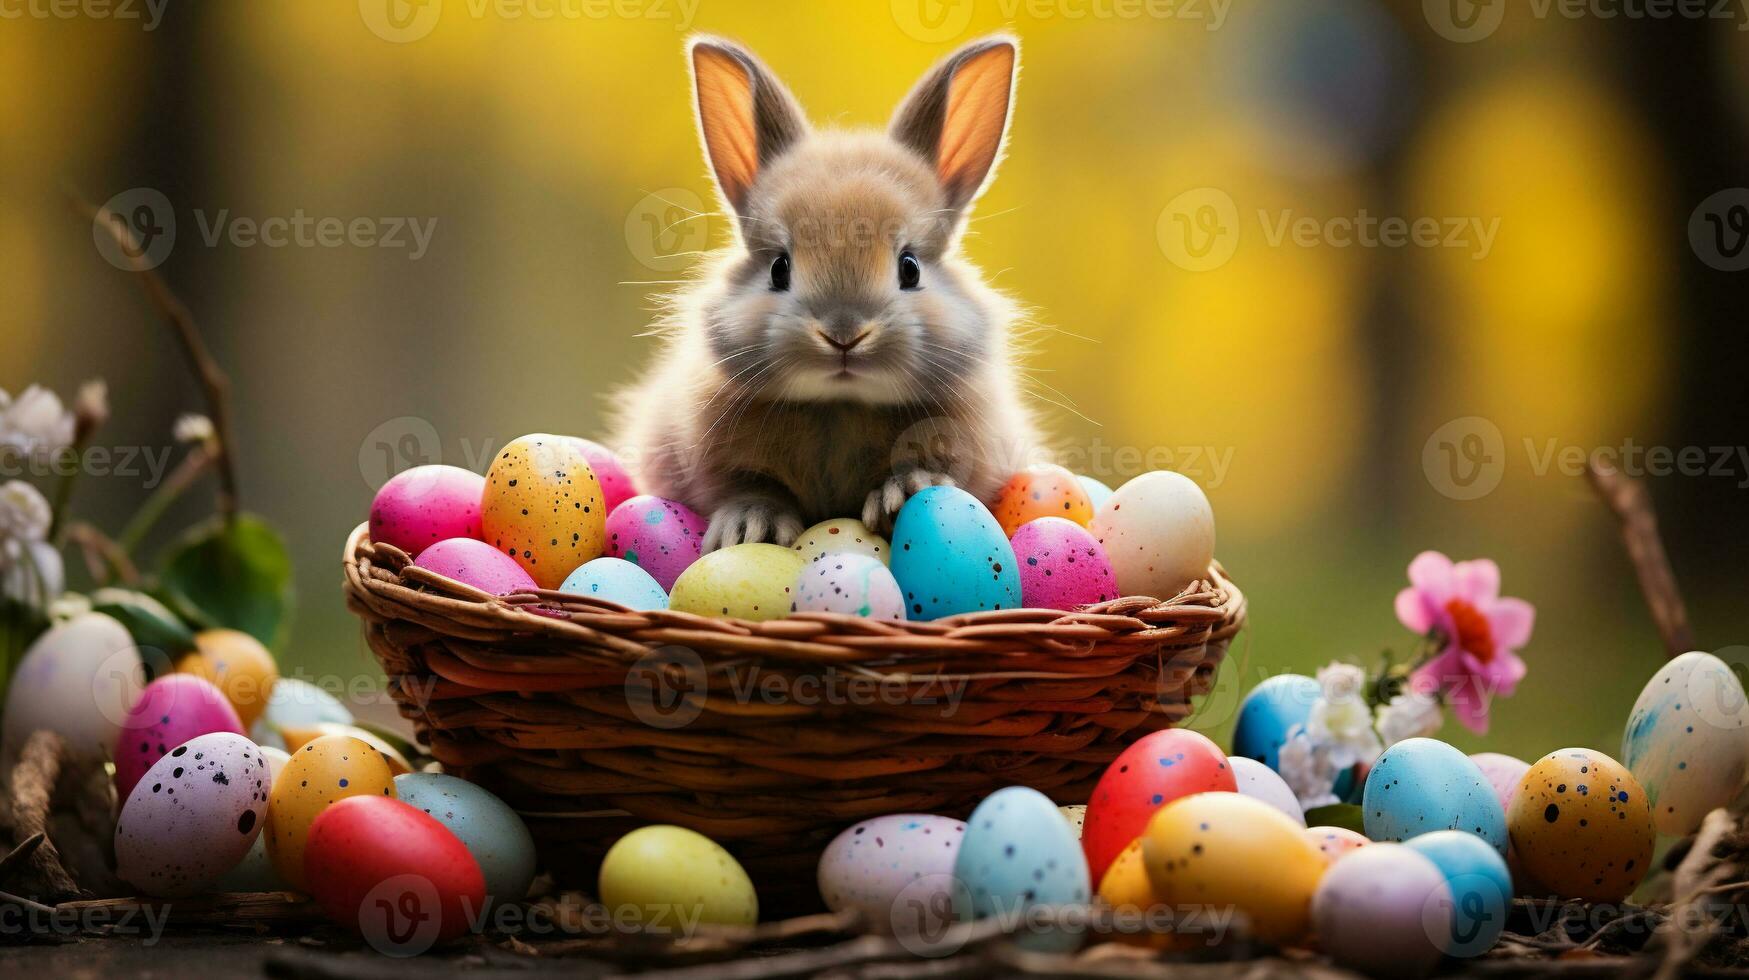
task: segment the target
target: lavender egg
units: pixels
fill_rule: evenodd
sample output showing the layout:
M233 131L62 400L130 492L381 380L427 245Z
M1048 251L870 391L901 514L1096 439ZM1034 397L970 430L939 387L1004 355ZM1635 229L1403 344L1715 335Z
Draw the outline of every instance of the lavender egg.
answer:
M1065 518L1045 517L1028 522L1017 529L1011 541L1018 563L1023 601L1027 607L1069 610L1085 605L1118 598L1116 579L1103 548L1085 528Z
M370 535L373 543L390 544L415 557L428 547L448 538L481 538L481 503L485 482L481 475L450 465L423 465L410 468L390 479L377 493L371 506Z
M114 755L116 791L119 798L126 799L150 767L175 747L197 736L218 732L244 734L241 721L224 693L204 678L188 673L171 673L148 684L124 721L116 740Z
M191 895L214 883L248 854L265 820L270 785L269 768L262 751L239 733L219 732L199 736L172 749L146 772L127 799L116 826L115 847L118 876L148 895L168 897Z
M500 595L536 589L537 584L516 560L482 541L466 538L452 538L433 545L420 554L414 565L494 595Z
M863 912L870 927L884 933L921 931L924 927L945 925L952 900L954 868L966 824L953 818L924 814L895 814L871 818L843 831L827 846L819 861L817 876L820 893L827 907L834 912L854 908Z
M1380 843L1360 847L1338 858L1324 875L1313 898L1312 913L1316 934L1324 949L1340 964L1374 976L1417 977L1434 971L1451 942L1452 895L1444 873L1431 859L1402 844Z
M701 544L709 522L682 503L649 495L640 495L628 499L612 510L606 521L606 554L629 562L642 568L665 590L671 593L676 578L701 556Z
M803 567L796 583L791 611L842 613L861 617L901 621L905 620L904 599L896 580L887 566L878 559L864 554L830 554Z

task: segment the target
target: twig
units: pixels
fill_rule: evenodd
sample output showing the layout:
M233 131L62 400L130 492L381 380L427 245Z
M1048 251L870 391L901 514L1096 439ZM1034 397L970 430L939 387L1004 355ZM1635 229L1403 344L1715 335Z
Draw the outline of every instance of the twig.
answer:
M147 534L167 510L199 477L214 462L223 462L224 456L222 449L216 452L203 443L192 449L177 467L141 506L125 527L117 542L124 554L130 555L137 551Z
M1727 877L1731 869L1714 855L1715 848L1734 830L1737 821L1723 808L1711 811L1704 819L1688 854L1674 872L1673 892L1682 898L1669 907L1667 920L1661 932L1666 940L1665 954L1656 975L1656 980L1676 980L1685 973L1688 963L1708 945L1717 933L1718 924L1702 910L1694 907L1698 900Z
M0 882L4 882L8 874L28 860L38 847L47 839L44 832L39 831L32 834L15 847L0 860Z
M1634 566L1641 589L1670 658L1695 649L1693 636L1684 602L1659 533L1655 513L1643 482L1627 476L1595 456L1588 462L1587 473L1593 487L1620 522L1622 538Z
M86 558L87 566L95 580L101 577L103 585L111 575L129 585L136 585L140 580L140 575L125 548L109 538L94 526L84 522L74 522L65 529L67 539L80 547Z
M0 902L9 902L39 914L53 914L56 910L52 907L27 898L0 891Z
M55 784L60 777L66 744L59 734L49 731L37 731L28 738L16 764L6 778L8 791L12 806L11 822L17 833L27 837L46 832ZM31 850L28 862L42 878L50 890L58 894L77 894L78 886L64 868L54 841L46 841Z

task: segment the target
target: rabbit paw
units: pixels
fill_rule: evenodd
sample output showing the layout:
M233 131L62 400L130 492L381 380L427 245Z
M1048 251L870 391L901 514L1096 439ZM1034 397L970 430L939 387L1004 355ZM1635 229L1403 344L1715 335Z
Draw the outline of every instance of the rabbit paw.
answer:
M955 487L957 483L951 476L923 469L915 469L889 478L867 496L862 513L862 522L872 531L883 536L890 536L896 515L910 496L928 487L935 486Z
M744 543L773 543L786 547L792 545L805 528L801 520L794 511L766 498L737 498L719 507L712 513L701 549L706 553Z

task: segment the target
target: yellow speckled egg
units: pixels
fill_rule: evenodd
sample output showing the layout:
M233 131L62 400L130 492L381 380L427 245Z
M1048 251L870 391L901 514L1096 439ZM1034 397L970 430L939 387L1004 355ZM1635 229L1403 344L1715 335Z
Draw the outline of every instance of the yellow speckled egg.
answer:
M1142 840L1138 838L1121 851L1106 872L1098 887L1098 897L1112 909L1113 930L1109 937L1125 943L1167 950L1175 944L1173 934L1156 931L1154 920L1164 909L1146 873L1142 852Z
M708 616L760 621L785 617L790 613L793 588L805 563L801 554L792 549L769 544L742 544L723 549L704 556L685 569L675 582L670 597L670 609Z
M574 441L560 437L534 433L512 441L499 454L487 472L481 511L482 530L485 541L516 560L542 588L557 589L574 569L602 554L606 514L600 482Z
M754 887L741 865L717 843L694 831L671 825L652 825L630 832L613 845L603 859L599 873L598 896L615 921L632 921L652 931L681 931L697 923L751 925L758 919L758 903Z
M173 665L176 671L195 675L207 680L220 690L236 711L246 731L264 711L278 675L275 659L262 643L249 634L231 629L212 629L195 634L196 651L183 656Z
M305 890L304 865L305 846L311 824L330 803L353 796L372 795L396 796L392 772L381 754L369 744L348 736L330 735L314 739L292 753L275 778L264 833L268 855L280 877L295 888Z
M1056 464L1041 463L1030 466L1013 476L1000 490L992 511L1006 534L1011 537L1024 524L1042 517L1061 517L1085 527L1093 520L1094 509L1086 488L1075 474Z
M1233 907L1247 915L1258 938L1284 944L1302 939L1310 929L1310 904L1328 864L1302 827L1273 806L1239 793L1211 792L1182 797L1155 812L1141 836L1145 871L1161 901L1171 906Z
M869 530L861 521L853 518L839 518L822 522L804 531L792 547L809 563L817 562L828 554L861 554L878 559L884 564L890 564L890 546L887 540Z
M411 764L400 750L379 735L355 726L331 722L320 722L305 726L285 726L279 730L289 752L294 753L310 742L327 735L342 735L354 738L365 743L381 754L393 775L400 775L411 771Z
M1647 795L1631 773L1613 758L1589 748L1566 748L1548 754L1531 766L1520 782L1507 817L1511 847L1518 866L1530 880L1517 883L1522 891L1599 902L1617 902L1632 892L1648 870L1657 837Z

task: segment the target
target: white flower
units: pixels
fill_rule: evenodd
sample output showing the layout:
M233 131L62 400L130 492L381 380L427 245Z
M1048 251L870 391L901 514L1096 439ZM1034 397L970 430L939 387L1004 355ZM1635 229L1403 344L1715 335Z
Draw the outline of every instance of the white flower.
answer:
M182 443L204 443L213 439L215 430L210 418L200 414L188 413L180 416L173 425L173 437Z
M1305 729L1296 726L1279 751L1279 773L1298 799L1304 810L1340 802L1333 790L1341 767L1333 764L1327 747L1316 742Z
M0 595L33 606L43 606L61 593L64 587L64 569L61 556L52 545L42 541L30 542L12 538L0 541Z
M1365 670L1357 666L1334 662L1316 672L1324 696L1313 705L1306 724L1307 734L1315 744L1327 751L1332 765L1338 769L1345 769L1358 763L1370 763L1384 750L1373 727L1373 713L1362 695L1366 682Z
M58 396L43 387L32 385L11 402L0 409L0 446L8 446L28 454L41 453L51 455L71 445L74 437L75 420L72 414L66 410Z
M23 542L41 542L46 538L52 521L52 507L34 486L19 480L13 480L0 485L0 539L11 539Z
M1386 748L1408 738L1429 736L1438 731L1444 720L1442 708L1438 701L1423 694L1404 692L1394 696L1389 703L1378 708L1377 729Z

